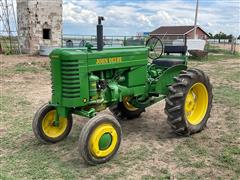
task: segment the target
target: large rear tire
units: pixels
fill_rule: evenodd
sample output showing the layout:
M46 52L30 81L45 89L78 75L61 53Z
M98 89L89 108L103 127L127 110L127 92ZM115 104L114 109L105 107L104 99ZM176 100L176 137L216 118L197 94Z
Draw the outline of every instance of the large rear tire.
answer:
M129 103L130 99L130 97L124 97L122 102L120 102L114 105L109 108L110 110L113 114L117 120L121 120L125 121L132 120L135 118L138 118L141 114L141 113L145 111L145 109L140 109L135 107Z
M174 79L176 82L169 87L169 94L166 99L165 112L168 117L167 122L177 134L184 135L188 135L196 133L202 131L206 125L207 121L210 116L210 112L212 107L212 97L213 99L212 91L212 87L210 83L209 79L201 70L195 69L189 69L185 71L182 71L179 76Z

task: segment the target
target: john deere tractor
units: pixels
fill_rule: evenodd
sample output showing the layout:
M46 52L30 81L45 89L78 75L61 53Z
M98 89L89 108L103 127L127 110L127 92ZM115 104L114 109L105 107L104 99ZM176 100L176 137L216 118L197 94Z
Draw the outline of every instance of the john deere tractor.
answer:
M144 112L146 108L162 100L166 100L165 111L168 117L167 120L173 130L180 135L189 135L199 132L204 129L209 118L212 105L212 87L207 76L204 72L198 69L191 69L187 68L186 46L170 47L164 46L158 37L152 37L147 41L146 46L137 47L103 48L103 28L102 23L103 17L99 17L97 27L97 47L95 48L90 44L86 44L86 47L80 48L70 48L55 49L50 55L51 63L52 97L50 102L39 108L34 117L32 125L34 133L37 139L44 143L55 143L60 141L67 137L71 130L73 122L72 115L74 114L90 118L83 127L79 139L79 152L86 162L93 165L109 161L117 152L121 143L122 135L121 126L119 121L137 118ZM98 116L97 113L107 108L111 109L112 115L102 113ZM176 52L179 54L171 55Z

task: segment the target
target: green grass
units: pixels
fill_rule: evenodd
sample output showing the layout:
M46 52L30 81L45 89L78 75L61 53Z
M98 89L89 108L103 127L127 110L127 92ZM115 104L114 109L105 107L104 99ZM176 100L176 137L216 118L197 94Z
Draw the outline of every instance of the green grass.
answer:
M240 55L239 54L235 54L225 53L227 54L219 55L215 55L209 54L207 60L210 61L216 61L230 59L239 59L240 57Z
M34 62L27 62L29 63L23 62L25 63L19 63L14 66L14 68L11 67L3 68L1 72L1 76L11 76L17 74L31 73L33 74L45 72L48 73L50 72L50 65L45 62L36 62L32 61Z
M239 106L240 104L240 90L236 89L233 88L233 87L225 85L221 85L216 87L213 89L214 99L217 101L215 102L226 104L228 106Z
M222 167L226 169L235 171L236 175L240 177L240 147L236 146L238 145L234 145L228 146L230 145L226 146L225 146L217 157L217 160L216 165Z
M39 62L33 62L29 63L18 63L15 67L15 69L14 69L16 73L23 73L27 72L32 73L39 73L43 71L49 71L50 69L49 65L43 64Z
M206 167L206 165L204 161L204 157L206 157L210 154L209 153L207 149L208 148L201 144L195 139L193 138L187 138L187 139L183 141L181 145L176 146L174 150L174 155L179 167L189 167L202 168ZM198 160L195 159L200 159Z
M193 170L186 172L182 173L178 173L176 177L178 180L194 180L205 179L203 177L197 174L195 170Z

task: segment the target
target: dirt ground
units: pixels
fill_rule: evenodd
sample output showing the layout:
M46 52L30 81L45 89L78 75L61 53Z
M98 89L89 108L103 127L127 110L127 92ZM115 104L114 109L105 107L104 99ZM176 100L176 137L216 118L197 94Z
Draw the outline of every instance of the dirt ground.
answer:
M190 66L199 68L203 70L208 74L213 85L214 102L210 118L206 129L202 132L189 137L180 137L174 134L166 121L166 116L164 113L164 101L158 103L148 108L144 114L139 118L128 122L121 122L123 133L123 140L118 155L108 163L97 166L87 166L79 156L77 145L80 132L87 119L74 116L74 126L68 138L63 141L56 144L48 145L43 145L36 140L31 129L31 124L34 113L41 105L49 101L51 96L51 87L49 65L49 59L44 57L24 56L6 56L0 55L1 75L0 83L1 91L1 118L0 131L1 135L0 158L0 179L121 179L240 179L240 133L239 129L240 125L240 59L228 59L220 61L190 62ZM107 110L101 113L111 113Z

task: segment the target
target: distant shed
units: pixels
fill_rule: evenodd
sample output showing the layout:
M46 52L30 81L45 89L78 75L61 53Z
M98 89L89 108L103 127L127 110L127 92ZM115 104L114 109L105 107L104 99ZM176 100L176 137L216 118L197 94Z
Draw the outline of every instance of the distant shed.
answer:
M162 26L158 28L151 32L150 31L150 36L158 36L162 37L164 36L170 38L168 37L173 37L169 39L182 39L182 37L184 37L188 39L193 39L194 37L194 26ZM197 35L197 39L200 39L207 40L208 36L209 37L208 33L205 32L202 28L198 26L197 29L196 33Z

